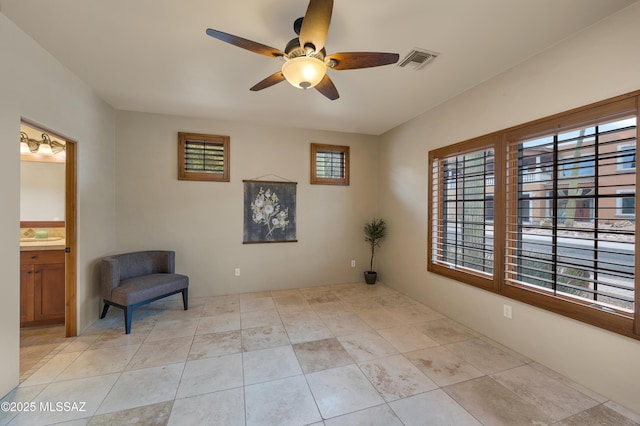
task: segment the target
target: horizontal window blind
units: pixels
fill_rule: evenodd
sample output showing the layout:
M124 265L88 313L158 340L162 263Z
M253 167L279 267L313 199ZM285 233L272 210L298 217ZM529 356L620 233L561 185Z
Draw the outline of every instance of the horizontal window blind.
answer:
M225 160L224 145L220 143L192 140L187 140L185 144L184 153L184 159L185 169L187 172L204 173L216 173L220 174L224 173Z
M432 165L431 242L431 259L434 264L488 276L493 275L493 259L494 175L494 149L481 149L433 159Z
M635 290L635 206L636 176L635 169L636 135L636 117L629 115L536 137L532 139L512 141L507 148L507 216L505 282L510 285L523 286L612 312L630 314L634 312Z
M345 176L346 167L345 160L345 153L341 152L322 150L316 151L316 176L320 178L332 178L343 179Z

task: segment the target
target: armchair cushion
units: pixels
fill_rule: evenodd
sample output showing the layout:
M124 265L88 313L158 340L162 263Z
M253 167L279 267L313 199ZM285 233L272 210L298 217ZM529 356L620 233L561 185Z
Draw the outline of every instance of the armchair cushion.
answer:
M117 304L125 306L139 303L156 297L159 295L175 293L185 288L185 276L178 274L169 274L159 273L157 274L150 274L127 279L120 282L120 286L112 291L111 301Z

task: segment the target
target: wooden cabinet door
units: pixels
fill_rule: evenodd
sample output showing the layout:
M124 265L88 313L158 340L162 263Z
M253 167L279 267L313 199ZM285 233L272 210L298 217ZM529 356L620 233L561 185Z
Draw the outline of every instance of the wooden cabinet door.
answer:
M60 319L64 320L65 312L65 274L64 263L60 264L45 264L35 265L35 320L49 320Z
M20 320L21 326L29 326L60 323L65 323L65 252L58 250L37 250L35 251L24 251L20 253L21 268L20 283Z
M20 272L20 322L33 321L34 319L34 283L35 285L34 276L34 269L33 265L26 265L21 267Z

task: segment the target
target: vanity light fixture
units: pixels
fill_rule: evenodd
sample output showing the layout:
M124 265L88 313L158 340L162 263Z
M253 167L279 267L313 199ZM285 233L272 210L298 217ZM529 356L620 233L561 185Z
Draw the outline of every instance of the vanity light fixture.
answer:
M66 150L65 144L59 142L51 139L49 135L45 133L42 134L42 140L39 141L34 139L30 139L25 132L20 132L20 138L21 154L38 154L46 156L52 156L57 154Z

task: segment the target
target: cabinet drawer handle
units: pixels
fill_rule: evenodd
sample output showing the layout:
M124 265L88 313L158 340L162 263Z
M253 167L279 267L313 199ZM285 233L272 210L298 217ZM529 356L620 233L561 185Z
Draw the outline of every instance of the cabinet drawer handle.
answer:
M27 274L31 274L34 272L32 271L28 271Z
M32 254L31 259L37 259L37 255L33 255Z
M35 273L36 274L40 273L40 270L36 270Z

